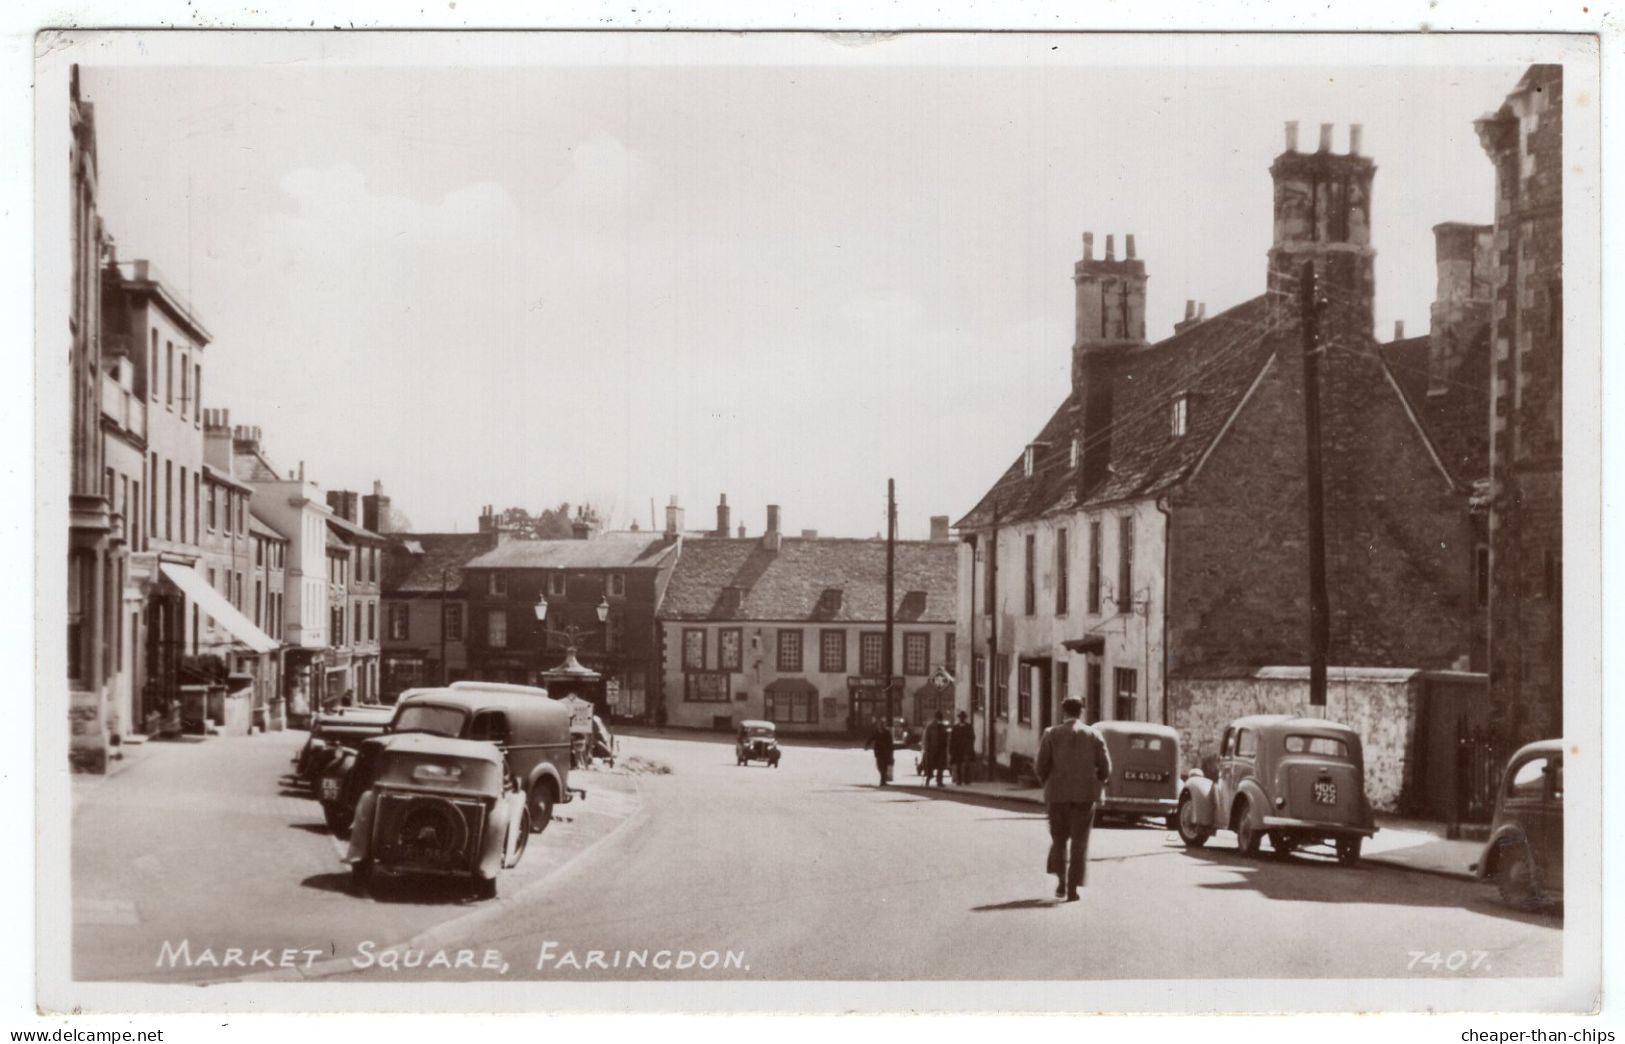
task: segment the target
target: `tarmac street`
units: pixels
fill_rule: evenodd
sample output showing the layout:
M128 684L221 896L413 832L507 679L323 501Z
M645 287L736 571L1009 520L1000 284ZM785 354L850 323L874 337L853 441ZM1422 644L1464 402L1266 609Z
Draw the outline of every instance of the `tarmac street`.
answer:
M622 768L633 754L670 767L670 774L578 773L590 800L559 807L562 816L503 879L500 899L482 904L450 889L404 883L356 897L315 802L277 786L301 734L287 734L159 746L115 776L75 784L75 978L204 981L257 976L375 981L483 979L612 980L695 978L765 980L1274 978L1552 975L1561 972L1561 914L1516 911L1499 904L1490 885L1369 863L1346 869L1326 855L1244 858L1224 835L1189 851L1160 824L1095 829L1087 884L1078 903L1057 902L1043 864L1049 838L1041 807L934 789L927 793L878 787L871 756L848 746L788 741L780 768L736 766L730 739L705 733L622 736ZM296 953L292 966L220 967L231 948ZM915 782L909 753L898 762L900 782Z

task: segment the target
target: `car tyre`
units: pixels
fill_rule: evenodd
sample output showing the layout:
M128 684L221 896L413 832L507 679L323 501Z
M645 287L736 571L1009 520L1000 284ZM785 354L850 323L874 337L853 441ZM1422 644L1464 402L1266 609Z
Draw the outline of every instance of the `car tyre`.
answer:
M1357 865L1361 857L1363 838L1356 836L1351 837L1341 837L1337 839L1335 844L1337 861L1344 866L1352 866Z
M1495 880L1500 897L1505 902L1518 907L1530 907L1538 900L1539 892L1529 848L1525 843L1505 842L1500 847L1496 864Z
M341 803L325 801L321 804L325 823L334 836L342 840L348 840L354 816L347 816Z
M1259 854L1263 836L1252 823L1249 802L1244 800L1239 803L1235 816L1235 831L1238 849L1246 856L1255 857Z
M1187 795L1181 797L1175 817L1175 828L1185 846L1189 848L1200 848L1207 842L1211 832L1201 827L1196 821L1193 800Z
M355 895L364 897L368 894L371 882L372 868L370 860L361 860L351 864L350 870L352 891Z
M544 832L552 820L556 797L551 780L544 779L537 782L531 792L528 803L529 832L539 834Z
M474 889L475 898L482 901L494 900L498 896L497 877L490 878L476 878Z

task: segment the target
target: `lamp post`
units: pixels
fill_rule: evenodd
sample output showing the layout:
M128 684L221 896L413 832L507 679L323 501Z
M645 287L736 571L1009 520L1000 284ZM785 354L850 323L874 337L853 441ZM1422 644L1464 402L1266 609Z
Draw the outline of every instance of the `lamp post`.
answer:
M542 628L544 637L544 653L549 639L556 637L564 640L566 647L566 659L562 669L584 670L577 660L576 654L585 636L584 630L573 624L568 624L562 629L551 628L546 625L549 604L544 594L539 594L537 602L533 608L536 619ZM600 625L606 624L610 609L606 594L596 607L595 612Z

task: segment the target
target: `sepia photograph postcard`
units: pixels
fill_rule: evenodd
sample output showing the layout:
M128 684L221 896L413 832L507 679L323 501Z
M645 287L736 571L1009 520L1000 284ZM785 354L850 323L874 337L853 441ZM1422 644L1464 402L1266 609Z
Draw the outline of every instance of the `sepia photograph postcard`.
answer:
M36 1003L42 1012L1594 1012L1602 989L1601 52L1596 34L352 31L305 32L47 29L33 49Z

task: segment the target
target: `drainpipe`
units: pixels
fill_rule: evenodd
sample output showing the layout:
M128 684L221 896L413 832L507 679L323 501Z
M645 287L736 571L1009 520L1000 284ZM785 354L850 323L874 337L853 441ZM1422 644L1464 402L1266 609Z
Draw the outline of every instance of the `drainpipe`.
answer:
M1161 724L1170 725L1168 706L1168 660L1169 656L1168 633L1169 601L1167 594L1170 584L1171 534L1171 514L1168 498L1165 496L1156 498L1155 507L1164 517L1164 561L1163 580L1164 594L1162 615L1161 682Z
M992 781L996 767L996 756L994 750L994 721L997 698L997 634L998 630L997 563L998 507L995 503L984 575L984 585L987 590L986 600L993 610L990 614L987 661L988 675L988 685L984 694L985 736L985 753L987 761L988 781Z

